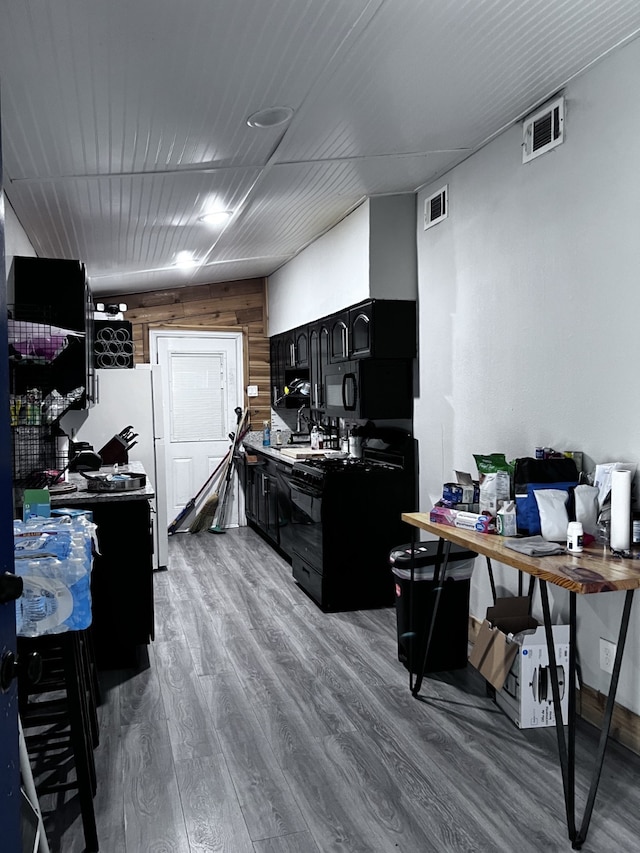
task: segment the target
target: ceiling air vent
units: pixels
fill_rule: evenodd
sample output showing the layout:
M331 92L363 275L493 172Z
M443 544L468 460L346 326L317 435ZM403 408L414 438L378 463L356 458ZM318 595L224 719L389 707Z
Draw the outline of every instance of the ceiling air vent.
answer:
M554 148L564 141L564 97L559 97L525 119L523 126L523 164Z
M424 211L424 229L426 230L441 221L447 218L448 214L448 185L446 185L425 200Z

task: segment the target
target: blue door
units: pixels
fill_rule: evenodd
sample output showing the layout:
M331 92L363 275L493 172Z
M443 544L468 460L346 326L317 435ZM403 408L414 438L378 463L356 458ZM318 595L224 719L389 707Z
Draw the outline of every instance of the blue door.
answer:
M18 853L21 849L19 813L20 807L20 785L17 716L17 695L15 678L9 678L12 674L11 655L16 653L15 604L12 600L0 604L0 664L1 668L0 687L0 825L2 837L1 848L9 853ZM11 438L9 404L9 379L4 231L4 201L2 193L2 162L0 153L0 576L13 571L12 490Z

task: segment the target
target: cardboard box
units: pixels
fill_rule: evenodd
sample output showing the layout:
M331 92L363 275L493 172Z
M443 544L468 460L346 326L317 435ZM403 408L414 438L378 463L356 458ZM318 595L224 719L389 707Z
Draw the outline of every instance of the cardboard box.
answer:
M23 497L23 522L31 518L40 517L50 517L50 494L48 489L25 489Z
M522 631L537 627L539 623L529 615L529 599L525 596L496 599L495 606L487 608L487 617L483 622L468 660L497 691L501 690L518 652L519 647L513 636Z
M553 700L550 667L544 626L540 626L533 631L518 635L512 645L517 645L517 653L501 690L496 693L496 703L513 721L520 728L532 728L554 726L556 721ZM563 722L566 726L568 719L568 700L570 686L568 682L569 642L569 625L554 625L552 627L560 693Z

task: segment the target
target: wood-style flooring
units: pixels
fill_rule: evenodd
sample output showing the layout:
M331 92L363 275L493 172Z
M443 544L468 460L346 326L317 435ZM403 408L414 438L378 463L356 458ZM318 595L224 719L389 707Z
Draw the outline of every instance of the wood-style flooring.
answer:
M535 853L568 850L560 774L553 730L519 731L486 695L484 683L472 669L427 678L418 701L410 695L407 672L398 661L394 609L324 614L293 581L290 567L255 532L245 527L222 535L182 534L170 538L169 571L155 574L156 636L145 668L102 672L101 741L95 753L99 784L95 804L101 853L411 853ZM603 853L640 850L640 760L611 742L585 850ZM85 849L76 798L67 793L68 803L43 801L51 852L74 853ZM578 741L578 808L581 813L586 791L585 768L595 749L594 730L581 722Z

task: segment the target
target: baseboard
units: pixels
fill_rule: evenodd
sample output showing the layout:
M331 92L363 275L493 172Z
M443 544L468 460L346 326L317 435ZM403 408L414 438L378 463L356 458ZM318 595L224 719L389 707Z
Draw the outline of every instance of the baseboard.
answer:
M635 753L640 755L640 716L626 708L616 703L614 707L610 732L610 738L626 747ZM577 699L578 714L588 722L600 728L602 724L605 710L606 696L599 691L584 684L578 692ZM474 645L482 621L470 615L469 620L469 644Z

